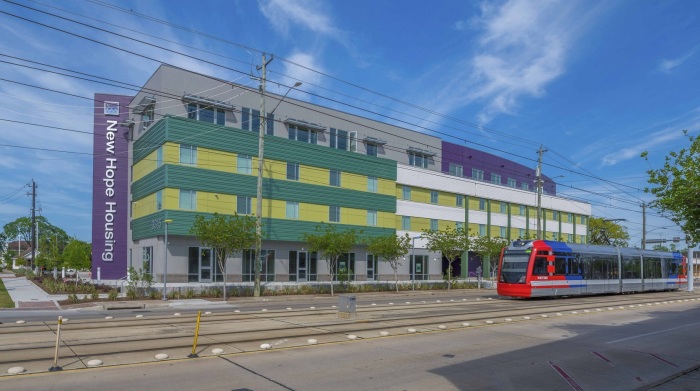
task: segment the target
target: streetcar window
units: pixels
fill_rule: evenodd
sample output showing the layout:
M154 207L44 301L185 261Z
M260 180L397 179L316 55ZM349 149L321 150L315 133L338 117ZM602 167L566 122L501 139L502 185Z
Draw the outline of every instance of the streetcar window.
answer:
M579 266L579 260L576 258L569 258L569 262L567 274L570 275L581 275L581 272Z
M504 253L501 269L500 281L507 283L519 283L523 284L526 280L526 276L530 255L529 253L512 253Z
M533 275L548 275L547 266L547 261L546 257L539 257L539 256L535 258L535 260L533 270Z
M555 264L554 262L555 268L555 274L558 275L564 275L566 274L566 270L567 258L559 256L555 258Z
M623 279L637 279L641 278L641 272L640 268L641 268L640 260L638 257L628 256L622 256L623 275Z

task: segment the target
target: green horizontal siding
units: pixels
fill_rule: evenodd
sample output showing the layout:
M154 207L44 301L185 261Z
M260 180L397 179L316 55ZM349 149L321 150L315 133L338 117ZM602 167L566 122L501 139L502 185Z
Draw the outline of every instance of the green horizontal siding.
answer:
M145 217L133 220L131 224L132 232L132 240L138 240L146 238L164 235L165 229L162 223L163 219L173 219L168 228L168 234L189 236L191 228L196 216L200 214L209 218L212 214L169 210L159 212ZM263 219L263 239L267 240L288 241L302 241L303 233L313 233L320 223L290 220L272 219ZM362 232L360 236L364 238L384 235L397 234L394 229L336 224L338 230L354 229Z
M254 156L258 156L258 135L249 131L216 125L193 120L176 117L166 117L155 124L138 140L134 144L134 164L142 159L149 153L165 142L183 143L211 149ZM288 161L311 166L329 169L335 169L356 174L376 177L395 181L397 174L397 163L392 160L359 154L355 152L343 151L323 146L304 143L279 137L266 136L265 141L265 158L283 161Z
M256 197L257 193L257 176L245 175L205 169L188 166L170 165L166 164L137 181L132 186L132 200L138 200L165 187L225 194L231 194ZM285 180L276 180L265 178L263 182L263 198L270 199L325 205L339 205L352 208L363 209L368 209L396 213L396 198L393 196L327 186L321 186Z

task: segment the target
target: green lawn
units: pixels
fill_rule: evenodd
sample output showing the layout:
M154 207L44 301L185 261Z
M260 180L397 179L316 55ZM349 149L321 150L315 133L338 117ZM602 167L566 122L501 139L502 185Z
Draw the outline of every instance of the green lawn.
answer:
M15 304L14 303L7 291L1 279L0 280L0 308L15 308Z

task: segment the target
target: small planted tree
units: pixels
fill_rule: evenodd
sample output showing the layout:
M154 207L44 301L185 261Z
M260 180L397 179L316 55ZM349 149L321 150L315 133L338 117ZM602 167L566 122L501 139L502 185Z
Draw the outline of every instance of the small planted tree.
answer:
M310 252L317 252L324 255L330 273L331 283L331 296L334 295L333 285L336 278L338 258L344 254L349 253L353 245L357 242L358 234L354 229L338 231L334 225L328 224L317 225L314 234L305 233L302 238L308 245Z
M76 269L76 286L79 280L77 270L91 269L91 259L92 249L91 244L77 239L72 239L68 243L63 251L63 265L68 268Z
M453 228L449 226L444 231L428 230L423 230L423 237L427 239L427 244L426 248L430 251L435 252L441 252L448 262L447 273L448 289L451 289L452 271L452 262L469 248L469 237L466 231L461 228Z
M256 220L251 216L239 216L237 213L232 216L215 213L211 218L207 219L201 215L197 215L190 232L199 239L202 245L213 249L220 269L223 275L223 298L226 302L226 259L228 255L239 252L252 247L256 242ZM256 259L260 254L255 254Z
M502 249L508 245L508 240L504 238L498 237L493 238L482 236L472 236L470 240L471 245L470 249L481 257L484 262L484 268L483 272L488 275L490 274L490 270L494 269L498 262Z
M404 236L389 235L373 237L368 240L368 252L373 254L381 260L389 263L394 272L396 292L399 292L398 281L398 269L401 264L401 261L411 247L411 240L408 234Z

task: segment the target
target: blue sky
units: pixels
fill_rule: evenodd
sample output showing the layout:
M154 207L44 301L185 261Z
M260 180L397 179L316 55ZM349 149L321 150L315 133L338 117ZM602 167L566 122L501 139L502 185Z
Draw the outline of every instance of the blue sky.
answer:
M696 1L444 1L428 4L416 1L196 1L16 1L21 4L150 42L246 73L255 71L263 50L278 57L269 65L271 81L301 80L304 84L294 97L390 122L360 109L382 113L439 135L448 141L482 149L534 167L538 145L545 145L544 173L559 183L559 194L592 203L595 217L624 218L634 244L641 242L641 203L653 200L643 192L649 168L660 168L667 153L689 145L681 130L697 135L700 125L700 3ZM41 214L70 234L89 241L91 224L92 101L12 83L20 82L91 98L95 92L130 94L134 92L0 62L0 133L0 190L0 226L29 213L30 201L25 184L37 180ZM185 68L253 86L249 76L82 26L6 2L0 2L0 61L28 64L11 56L138 85L144 84L159 63L29 22L36 21ZM681 236L672 222L649 209L648 238ZM104 5L117 6L173 24L160 23ZM51 125L78 132L23 125L9 120ZM638 156L647 149L651 155L648 162ZM173 26L175 24L204 33L200 35ZM305 91L331 98L336 102L309 95ZM78 152L71 154L22 147Z

